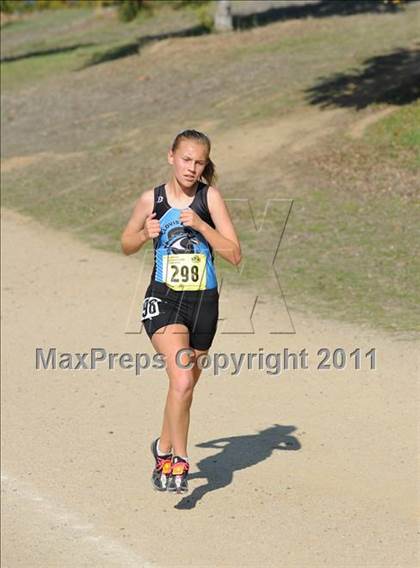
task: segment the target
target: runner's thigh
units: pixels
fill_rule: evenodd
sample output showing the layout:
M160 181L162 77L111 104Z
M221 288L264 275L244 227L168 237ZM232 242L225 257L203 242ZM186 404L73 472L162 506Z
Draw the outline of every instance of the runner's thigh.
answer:
M189 337L188 328L181 324L170 324L156 331L152 337L152 343L157 352L161 353L165 356L166 370L170 381L177 386L189 387L194 385L192 368L186 368L191 360L191 354L194 354L194 350L189 346Z

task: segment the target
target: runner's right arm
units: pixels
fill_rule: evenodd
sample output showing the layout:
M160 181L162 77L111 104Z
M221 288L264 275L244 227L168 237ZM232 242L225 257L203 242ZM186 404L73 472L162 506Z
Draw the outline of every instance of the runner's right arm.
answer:
M154 218L157 213L152 213L154 205L154 190L147 190L139 198L136 203L129 221L121 236L121 244L122 252L126 255L130 255L135 253L149 240L158 236L160 232L160 225L158 220Z

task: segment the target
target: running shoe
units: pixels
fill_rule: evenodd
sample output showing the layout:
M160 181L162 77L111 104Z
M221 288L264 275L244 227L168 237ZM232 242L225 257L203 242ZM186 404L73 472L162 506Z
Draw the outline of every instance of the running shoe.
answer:
M151 449L153 456L155 460L155 467L152 473L152 481L153 487L157 490L162 491L166 491L169 477L171 473L172 461L172 453L169 453L162 456L159 456L157 452L157 443L159 439L158 437L157 439L153 441L151 445Z
M189 463L184 460L178 456L174 456L172 459L172 464L171 473L167 485L167 490L171 492L182 493L188 492L188 479Z

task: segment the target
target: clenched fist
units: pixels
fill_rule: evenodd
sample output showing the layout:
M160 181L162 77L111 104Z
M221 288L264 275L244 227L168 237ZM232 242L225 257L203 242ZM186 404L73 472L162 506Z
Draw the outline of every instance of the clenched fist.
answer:
M147 239L152 239L158 237L161 230L160 228L160 224L158 220L153 217L156 215L156 212L152 212L151 214L147 216L144 227L144 233Z
M180 221L186 226L188 226L200 232L203 226L203 221L200 216L196 213L190 208L188 208L181 211L180 217Z

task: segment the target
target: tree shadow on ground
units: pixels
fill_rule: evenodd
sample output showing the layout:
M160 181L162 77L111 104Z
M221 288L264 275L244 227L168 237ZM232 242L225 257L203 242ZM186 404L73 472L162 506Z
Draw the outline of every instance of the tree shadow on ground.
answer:
M306 18L310 17L314 18L318 18L338 16L349 16L358 14L373 13L395 13L404 9L402 4L387 3L377 0L321 0L317 2L305 4L291 4L278 7L274 7L264 11L245 15L233 14L233 25L234 29L246 29L252 27L268 25L276 21Z
M397 105L403 105L415 101L420 95L420 48L406 49L400 48L388 54L369 58L362 64L363 68L345 73L337 73L328 78L320 78L316 84L306 90L305 94L310 104L318 105L323 108L332 107L353 107L359 110L364 108L373 103L385 103Z
M81 43L83 44L78 44L64 47L60 47L34 51L21 54L13 56L9 56L1 57L0 60L1 63L6 63L18 61L30 58L38 57L42 57L46 56L59 54L68 52L76 50L80 48L84 48L91 47L97 44L92 43Z
M147 35L129 43L108 49L101 53L94 54L82 68L86 68L95 65L140 53L141 49L150 43L170 38L189 37L204 35L209 33L208 29L200 24L186 29L173 32L151 35Z
M313 17L345 16L370 12L380 13L401 11L404 7L399 4L387 3L375 0L321 0L317 3L297 5L287 5L283 7L271 8L261 12L242 15L237 14L232 16L234 29L245 29L251 27L267 25L279 20ZM119 46L114 47L93 55L81 69L140 53L141 49L150 43L170 38L192 37L209 34L209 29L203 25L197 25L177 31L145 36Z
M208 493L225 487L232 483L234 472L251 467L269 458L275 450L295 451L300 449L301 445L297 438L290 434L296 430L296 426L284 426L276 424L253 435L225 437L197 444L197 447L206 448L216 448L222 451L216 455L210 456L201 460L197 464L198 472L190 474L189 479L205 479L206 483L199 486L181 500L174 508L179 509L191 509ZM250 491L255 490L251 487Z

